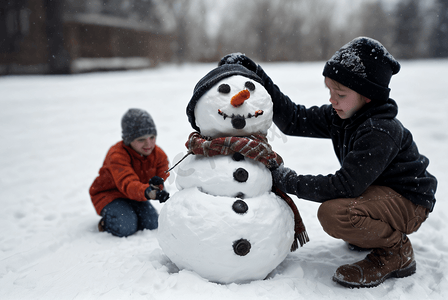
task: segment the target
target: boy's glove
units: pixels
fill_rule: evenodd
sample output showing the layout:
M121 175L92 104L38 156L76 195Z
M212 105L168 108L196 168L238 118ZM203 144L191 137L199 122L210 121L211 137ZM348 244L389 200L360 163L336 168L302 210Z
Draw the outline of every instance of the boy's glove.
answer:
M298 177L296 172L286 167L282 164L277 168L271 171L273 180L273 185L280 189L282 191L286 193L295 194L297 193L297 187Z
M258 66L256 63L249 58L243 54L238 52L239 53L232 53L227 55L222 58L218 64L218 66L220 66L226 64L239 64L245 67L251 71L255 73L256 73Z
M169 199L169 193L164 190L163 191L164 180L157 176L153 176L149 181L150 186L145 190L145 195L147 199L155 200L159 200L160 203L162 203Z

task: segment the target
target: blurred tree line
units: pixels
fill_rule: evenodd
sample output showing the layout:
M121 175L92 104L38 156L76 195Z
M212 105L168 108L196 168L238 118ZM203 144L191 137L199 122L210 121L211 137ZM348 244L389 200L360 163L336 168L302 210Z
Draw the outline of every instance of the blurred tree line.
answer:
M328 60L333 53L346 43L358 36L367 36L378 40L398 59L434 58L448 57L448 0L254 0L65 0L6 0L0 2L0 53L15 53L26 36L36 38L37 34L31 34L31 30L43 26L48 42L50 67L67 66L70 58L63 47L68 38L63 36L67 16L77 16L89 17L89 24L116 28L114 37L109 41L103 36L92 36L91 52L97 51L96 56L104 55L96 46L101 43L109 43L112 48L146 50L133 45L144 44L140 36L126 36L121 41L116 33L125 23L128 30L145 30L152 33L146 45L160 45L159 53L164 53L163 61L186 62L215 62L228 53L241 52L258 61L305 61ZM40 10L46 18L43 25L35 25L32 9ZM142 56L140 51L130 51L129 56ZM29 37L30 46L38 43ZM97 18L107 19L101 25ZM78 38L87 43L85 35ZM23 66L27 62L19 61Z
M176 20L175 41L175 60L180 62L189 61L215 61L227 53L242 52L260 61L300 61L327 60L338 49L356 36L367 36L379 40L398 59L409 59L439 57L448 57L448 0L396 0L333 1L325 0L228 0L224 1L194 0L166 0ZM342 2L351 7L340 7Z

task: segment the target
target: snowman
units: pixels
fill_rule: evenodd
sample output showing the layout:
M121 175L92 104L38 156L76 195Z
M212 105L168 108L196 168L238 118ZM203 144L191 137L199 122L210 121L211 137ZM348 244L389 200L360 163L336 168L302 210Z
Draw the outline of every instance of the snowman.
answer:
M234 282L241 283L264 279L284 260L288 253L298 248L298 242L302 245L309 240L294 201L272 185L271 169L282 163L281 157L272 150L266 139L267 130L272 126L273 104L270 96L261 84L261 79L254 73L240 65L221 65L210 72L198 82L187 108L187 114L192 127L197 131L191 134L186 144L190 154L178 166L176 185L179 190L164 204L159 217L158 242L167 257L180 269L190 270L211 281L225 284Z

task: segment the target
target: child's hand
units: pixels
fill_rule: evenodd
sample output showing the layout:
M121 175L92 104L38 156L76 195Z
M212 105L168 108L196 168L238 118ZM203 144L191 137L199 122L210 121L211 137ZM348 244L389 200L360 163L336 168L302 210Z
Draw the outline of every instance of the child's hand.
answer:
M169 199L169 193L162 189L163 190L158 189L158 188L153 186L149 186L145 191L145 197L150 200L159 200L160 203L162 203Z
M155 176L153 177L149 180L149 184L152 185L157 186L162 185L164 184L164 180L160 177L159 176Z
M218 64L218 66L220 66L226 64L239 64L243 66L253 72L256 73L258 66L256 63L249 58L243 54L238 52L239 53L235 53L229 54L223 57Z
M161 203L165 202L169 197L169 193L164 190L163 191L164 184L164 180L157 176L153 176L149 181L150 186L146 189L145 194L146 198L149 199L153 200L157 200Z
M164 190L159 190L161 191L157 191L156 196L155 200L156 199L159 200L160 203L162 203L166 202L169 198L169 193Z
M273 180L273 185L280 189L282 191L288 193L296 194L296 188L298 179L297 178L297 173L281 164L279 167L271 171Z

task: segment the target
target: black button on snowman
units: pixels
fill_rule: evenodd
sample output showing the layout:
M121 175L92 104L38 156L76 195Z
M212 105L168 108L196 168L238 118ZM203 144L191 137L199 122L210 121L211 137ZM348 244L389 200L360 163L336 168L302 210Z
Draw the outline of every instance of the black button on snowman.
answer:
M281 263L290 251L294 238L294 215L290 207L279 197L272 192L272 179L270 171L264 164L235 152L231 155L218 155L211 157L204 155L190 155L178 166L189 175L181 176L179 171L175 182L179 191L173 194L161 210L159 219L158 240L160 246L169 259L181 269L188 269L213 282L226 283L241 283L263 279ZM187 114L192 127L204 137L211 139L222 137L249 137L255 134L265 135L272 124L273 110L272 100L256 74L239 65L223 65L213 70L198 82L187 108Z

